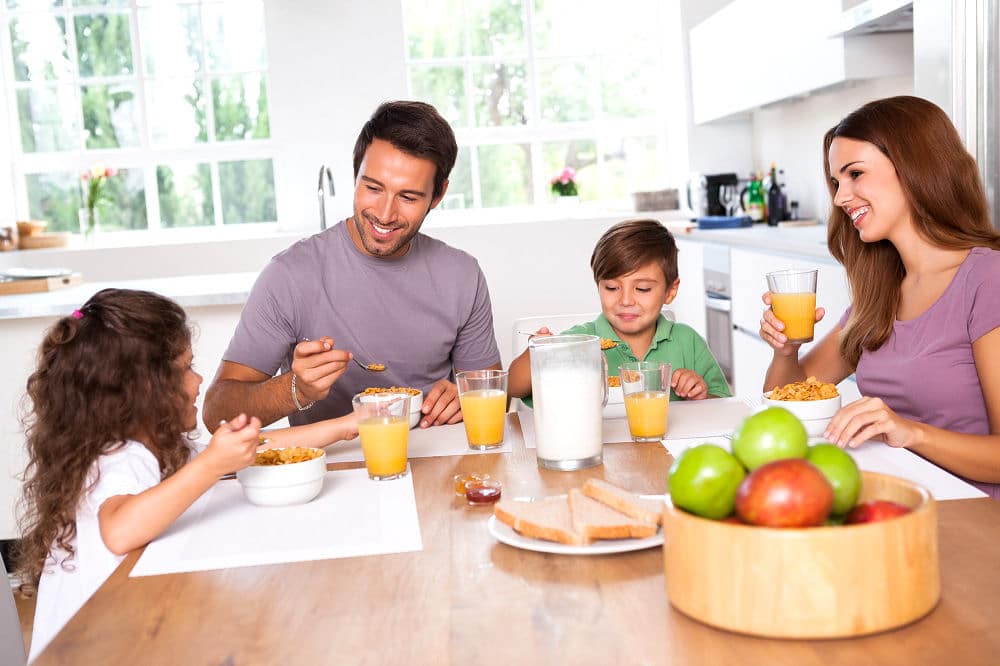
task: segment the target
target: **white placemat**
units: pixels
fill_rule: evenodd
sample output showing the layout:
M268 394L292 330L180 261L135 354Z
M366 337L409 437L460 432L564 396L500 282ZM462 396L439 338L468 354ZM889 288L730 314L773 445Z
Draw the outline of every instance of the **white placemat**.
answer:
M924 486L938 500L965 499L987 497L982 491L944 469L905 449L891 447L882 442L869 441L853 449L847 449L862 470L888 474L906 479ZM727 450L731 450L731 440L727 436L695 439L676 439L664 440L663 444L671 455L678 456L686 449L706 442L720 445ZM810 438L810 444L825 441L821 438Z
M395 480L378 482L369 480L364 469L327 472L323 490L317 498L306 504L283 507L261 507L250 504L244 497L239 482L235 480L221 481L195 502L164 534L149 545L131 572L131 577L413 551L423 550L411 475Z
M673 401L670 405L666 438L673 439L709 437L731 433L742 420L752 412L751 406L745 399L735 397L693 401ZM613 443L632 441L626 418L607 418L602 421L602 443ZM522 434L526 448L536 448L532 409L522 405L518 408L519 412Z
M505 420L504 445L485 451L474 450L469 448L463 423L430 427L425 429L415 428L410 430L407 452L407 458L447 456L487 453L512 452L512 440L517 437L517 428L512 425L512 416L508 414ZM327 447L327 462L360 462L364 460L359 438L338 443Z

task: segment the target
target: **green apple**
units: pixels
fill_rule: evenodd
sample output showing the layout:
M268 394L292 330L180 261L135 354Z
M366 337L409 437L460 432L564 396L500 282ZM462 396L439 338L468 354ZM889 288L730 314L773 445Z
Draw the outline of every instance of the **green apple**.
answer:
M676 459L670 469L668 477L668 490L674 505L698 516L713 519L724 519L733 512L737 489L747 473L738 460L722 447L706 443L686 450Z
M836 515L845 515L854 507L861 489L861 474L853 458L844 450L830 443L819 443L810 447L806 459L819 469L827 479L833 488L834 492L834 501L832 509L832 513Z
M787 458L805 458L808 450L808 438L805 428L800 420L789 411L781 407L771 407L745 418L735 431L732 444L733 453L748 470L752 471L769 462Z

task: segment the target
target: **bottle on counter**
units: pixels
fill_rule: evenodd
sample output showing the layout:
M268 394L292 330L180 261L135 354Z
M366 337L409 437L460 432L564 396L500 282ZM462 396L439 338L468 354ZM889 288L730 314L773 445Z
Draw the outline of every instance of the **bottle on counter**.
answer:
M778 223L783 220L785 211L785 196L778 179L776 165L772 162L770 168L770 185L768 190L767 203L767 225L776 227Z
M795 221L799 220L799 202L794 200L790 202L790 214L789 219Z
M765 203L762 184L757 174L754 172L748 185L741 193L741 202L746 213L754 223L765 221ZM743 200L746 194L745 203Z

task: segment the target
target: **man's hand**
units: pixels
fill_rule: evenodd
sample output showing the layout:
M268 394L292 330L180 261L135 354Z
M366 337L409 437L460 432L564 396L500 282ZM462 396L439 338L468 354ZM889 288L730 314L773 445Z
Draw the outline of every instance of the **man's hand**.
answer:
M452 424L462 421L462 414L456 385L446 379L441 379L434 384L424 397L421 411L424 415L420 422L420 427L425 428L435 425Z
M296 345L290 370L296 378L296 390L300 401L314 402L326 397L332 385L345 371L352 357L351 353L343 350L334 349L334 339L326 336L317 341L305 340Z

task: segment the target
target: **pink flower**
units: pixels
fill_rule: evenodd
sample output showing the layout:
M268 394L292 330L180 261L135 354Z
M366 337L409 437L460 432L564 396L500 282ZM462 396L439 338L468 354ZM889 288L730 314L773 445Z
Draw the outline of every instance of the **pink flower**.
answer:
M103 172L104 177L112 177L116 175L117 174L117 170L113 168L109 167L105 168L104 173Z
M90 179L91 175L89 171L83 171L80 176L83 181L86 181Z

